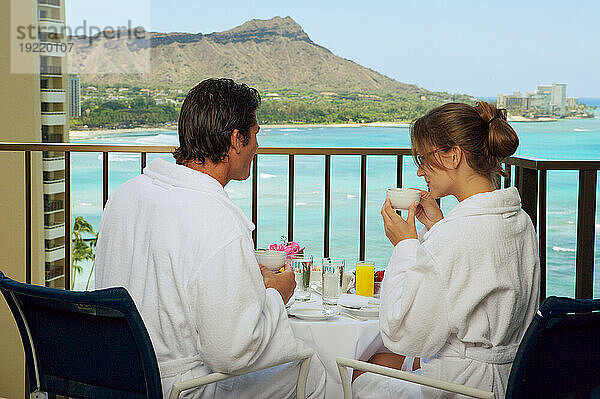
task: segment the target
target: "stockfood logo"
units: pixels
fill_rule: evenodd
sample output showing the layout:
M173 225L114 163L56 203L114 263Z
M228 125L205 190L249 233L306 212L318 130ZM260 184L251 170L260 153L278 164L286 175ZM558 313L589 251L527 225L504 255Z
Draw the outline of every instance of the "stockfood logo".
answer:
M49 78L72 74L106 75L111 74L144 74L150 71L150 35L145 24L138 22L149 21L149 4L146 8L146 17L138 9L130 13L139 18L126 17L127 12L114 14L119 16L114 23L98 24L84 18L75 23L66 22L63 0L38 0L37 15L32 15L31 7L23 7L23 0L11 0L11 73L20 73L39 74ZM102 56L104 47L119 48L135 53L133 57L125 57L119 62L110 58ZM150 0L137 0L137 3L148 3ZM113 9L119 10L118 2ZM126 8L130 3L125 3Z

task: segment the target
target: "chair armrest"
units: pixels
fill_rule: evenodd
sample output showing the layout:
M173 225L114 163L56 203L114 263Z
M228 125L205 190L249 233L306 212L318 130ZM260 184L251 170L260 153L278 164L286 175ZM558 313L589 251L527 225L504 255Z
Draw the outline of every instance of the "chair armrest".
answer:
M177 399L182 391L200 387L209 384L246 374L266 369L287 363L302 361L300 368L297 382L296 395L297 399L304 399L307 379L310 362L314 351L309 348L299 353L297 357L291 360L284 361L264 367L247 371L247 372L240 374L227 374L216 372L200 377L175 383L172 388L169 399Z
M337 357L336 361L342 382L344 394L344 399L352 399L351 384L347 368L355 369L369 372L411 382L430 387L468 396L481 399L495 399L494 393L485 391L470 387L449 382L424 376L414 373L403 371L352 359Z

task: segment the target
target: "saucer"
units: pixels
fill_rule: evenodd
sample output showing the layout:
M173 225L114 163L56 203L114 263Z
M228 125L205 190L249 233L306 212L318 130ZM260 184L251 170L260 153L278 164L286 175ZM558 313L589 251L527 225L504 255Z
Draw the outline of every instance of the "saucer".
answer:
M328 309L318 308L301 308L295 309L289 313L294 316L300 319L313 321L318 320L326 320L334 317L338 315L337 309Z

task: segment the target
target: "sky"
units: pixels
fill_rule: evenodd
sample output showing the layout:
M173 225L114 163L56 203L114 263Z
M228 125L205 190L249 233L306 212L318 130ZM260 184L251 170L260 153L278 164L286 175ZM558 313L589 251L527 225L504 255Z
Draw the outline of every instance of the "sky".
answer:
M126 25L128 21L156 32L174 32L211 33L231 29L251 19L267 19L277 16L291 16L314 42L327 48L337 55L356 62L402 82L414 84L429 90L468 94L481 97L495 97L498 93L533 92L538 84L566 83L568 97L600 97L600 0L582 0L577 2L548 0L464 1L416 0L412 1L292 0L231 1L227 0L104 0L100 2L85 0L66 0L67 24L73 28L85 22L99 27Z

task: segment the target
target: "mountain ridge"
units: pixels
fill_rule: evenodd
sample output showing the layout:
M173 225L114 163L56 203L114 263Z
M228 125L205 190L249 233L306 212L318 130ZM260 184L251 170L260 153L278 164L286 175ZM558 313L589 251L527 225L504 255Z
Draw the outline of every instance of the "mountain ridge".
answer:
M206 34L177 32L147 32L144 39L132 39L125 37L110 39L98 35L91 41L86 37L72 37L74 48L69 58L69 71L80 74L83 83L96 84L119 84L163 86L187 89L207 77L225 76L264 90L287 88L312 91L359 92L373 94L384 94L391 93L403 96L436 96L442 94L428 91L413 84L402 83L353 61L336 55L326 48L314 42L296 21L288 16L265 20L253 19L226 31Z

